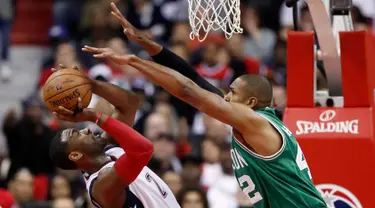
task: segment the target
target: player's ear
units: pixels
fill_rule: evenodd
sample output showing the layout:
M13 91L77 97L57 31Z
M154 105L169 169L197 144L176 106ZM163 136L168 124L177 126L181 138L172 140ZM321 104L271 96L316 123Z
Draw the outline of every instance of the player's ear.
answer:
M82 158L83 154L82 153L77 151L74 151L69 154L69 158L70 160L75 162Z
M257 105L258 100L257 99L256 97L250 97L247 101L246 105L247 105L252 108Z

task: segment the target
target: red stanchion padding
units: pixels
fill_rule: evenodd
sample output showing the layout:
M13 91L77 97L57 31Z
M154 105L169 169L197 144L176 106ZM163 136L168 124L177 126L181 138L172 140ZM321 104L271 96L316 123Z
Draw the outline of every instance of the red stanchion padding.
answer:
M284 123L297 138L303 152L314 182L317 188L321 193L323 197L330 207L351 207L360 208L375 207L373 192L370 188L375 186L375 154L373 128L372 112L371 108L287 108L284 114Z
M360 31L358 32L340 32L341 52L342 78L344 102L344 107L369 107L373 101L373 90L375 86L375 78L370 74L374 75L375 65L374 58L374 54L369 51L374 47L371 43L371 39L368 33L364 31Z
M297 32L291 31L288 33L287 64L287 107L314 107L314 100L313 96L314 92L314 46L313 48L314 40L314 36L312 32Z

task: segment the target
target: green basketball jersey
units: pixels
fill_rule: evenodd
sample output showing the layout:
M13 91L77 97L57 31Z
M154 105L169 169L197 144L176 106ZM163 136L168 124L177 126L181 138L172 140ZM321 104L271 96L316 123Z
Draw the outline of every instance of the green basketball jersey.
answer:
M295 138L292 134L275 115L274 109L270 108L266 108L261 110L256 111L259 115L268 120L279 132L283 139L283 143L279 152L271 156L262 156L252 151L241 143L233 136L231 148L232 164L233 169L238 182L243 192L249 197L251 202L255 208L313 208L328 207L312 182L311 175L303 154Z

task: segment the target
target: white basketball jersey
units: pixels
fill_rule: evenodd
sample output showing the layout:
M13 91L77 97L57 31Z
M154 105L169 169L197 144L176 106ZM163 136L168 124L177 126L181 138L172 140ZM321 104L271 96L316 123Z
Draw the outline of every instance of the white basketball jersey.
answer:
M164 181L151 170L146 166L145 166L135 180L124 190L124 194L126 194L126 201L123 207L126 208L178 208L180 207L175 197L172 192ZM94 205L99 208L101 207L92 197L91 191L94 183L97 177L101 170L112 167L116 161L111 161L103 166L100 170L90 175L86 173L83 174L85 179L86 187L89 193L89 197ZM105 153L109 156L115 160L125 154L124 150L121 148L116 146L112 146L105 149Z

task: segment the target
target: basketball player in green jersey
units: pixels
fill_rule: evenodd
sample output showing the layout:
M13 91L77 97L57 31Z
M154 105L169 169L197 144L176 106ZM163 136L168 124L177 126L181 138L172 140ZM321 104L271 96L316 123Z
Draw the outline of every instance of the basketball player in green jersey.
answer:
M192 105L201 111L233 127L233 135L231 152L233 163L233 168L240 187L249 198L255 208L271 208L275 207L286 208L315 208L327 206L313 184L308 166L301 150L294 136L276 116L274 110L270 107L272 100L272 87L266 78L256 75L244 75L236 79L230 86L229 92L223 98L197 74L192 72L191 67L179 57L144 36L125 20L112 3L113 15L118 18L124 28L124 33L131 40L141 44L160 65L151 61L143 60L133 55L119 55L107 48L84 47L83 51L93 52L97 58L108 58L120 65L128 64L142 72L150 79L159 84L166 90L175 96Z

